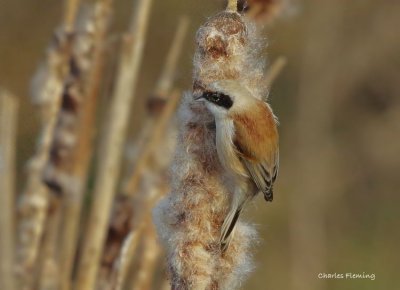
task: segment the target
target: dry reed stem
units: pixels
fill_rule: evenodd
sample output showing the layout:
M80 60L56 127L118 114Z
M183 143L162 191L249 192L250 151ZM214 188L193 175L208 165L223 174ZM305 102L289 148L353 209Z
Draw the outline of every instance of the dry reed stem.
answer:
M170 92L176 73L176 69L179 58L181 55L183 44L189 25L189 20L187 16L182 16L179 20L177 28L170 48L168 53L164 67L154 93L157 96L167 96Z
M172 116L165 118L159 118L160 111L165 109L165 102L169 102L170 91L173 83L179 56L183 46L183 42L188 26L188 21L187 17L181 17L166 59L165 64L153 94L149 96L149 103L154 101L157 103L156 108L148 107L149 115L144 124L138 138L136 138L135 149L136 154L130 158L132 163L132 167L122 179L122 188L125 189L117 198L114 204L114 210L109 228L107 240L102 260L101 278L107 280L111 269L112 262L117 256L125 238L131 228L133 211L130 194L127 193L127 185L132 175L136 170L136 166L138 162L138 156L142 156L155 132L154 129L161 125L169 123ZM168 146L163 146L163 151L168 150Z
M101 262L101 267L99 271L99 277L97 285L101 285L98 289L108 289L113 282L112 281L113 266L121 253L124 242L132 229L133 217L134 212L132 199L119 195L114 202L112 216L108 229L107 238L102 255Z
M279 75L283 69L287 62L286 58L281 56L276 60L274 62L268 69L265 78L265 83L268 89L269 90L276 79ZM267 101L269 96L269 92L262 98L265 102Z
M15 223L14 210L15 188L15 157L17 125L17 111L18 107L17 100L7 92L0 89L0 204L2 208L0 211L0 231L1 235L0 242L0 289L15 290L14 264L14 245Z
M66 290L70 289L73 264L76 252L78 240L78 231L83 198L86 188L87 175L93 150L93 146L92 142L94 135L97 103L102 75L104 63L105 41L109 26L112 8L111 7L112 1L103 1L96 4L92 26L93 24L93 36L86 45L92 46L90 62L90 67L85 73L84 79L85 83L81 84L83 91L83 98L77 118L78 129L76 133L77 142L71 153L71 166L69 174L74 182L68 186L65 195L63 207L63 219L61 236L60 255L60 284L62 290Z
M61 223L61 218L64 204L74 199L79 199L75 196L77 188L81 181L76 179L71 173L72 161L72 154L76 147L78 139L77 133L81 127L78 120L78 116L81 112L82 103L84 98L83 88L91 65L91 60L93 49L93 33L97 28L94 22L94 11L93 7L84 7L79 14L73 32L71 31L72 42L68 73L64 82L60 112L59 113L50 151L50 157L44 170L43 178L52 193L49 199L49 208L47 218L47 227L43 242L43 249L40 255L41 260L40 266L43 267L39 284L41 289L51 289L58 288L59 279L58 274L66 275L65 269L60 270L59 266L64 264L66 259L60 259L59 252L64 250L63 245L75 237L66 235L65 240L58 240L57 237L65 235L65 230ZM66 220L71 217L65 217Z
M40 252L36 266L38 270L38 274L36 277L37 282L35 282L37 289L44 290L55 290L59 289L59 278L60 274L59 267L59 261L57 256L58 246L59 248L58 242L60 226L61 213L59 209L61 201L58 196L50 196L49 201L50 209L46 221L44 236L41 247Z
M142 239L142 243L143 247L142 254L140 257L139 269L136 275L133 285L132 290L147 290L151 289L152 284L153 280L153 275L156 264L160 254L161 254L161 250L157 242L156 234L151 222L151 216L149 215L146 220L147 227L144 232L144 235Z
M246 16L255 21L259 24L270 24L274 22L278 18L288 10L290 9L290 0L238 0L239 4L238 5L239 9L243 11L246 15Z
M147 192L143 196L138 206L134 216L135 224L133 228L127 236L124 241L118 257L114 263L111 275L111 284L104 289L120 290L123 289L126 277L126 276L134 258L134 255L141 239L143 231L150 225L149 214L155 203L161 196L165 194L166 190L158 188L151 191L153 192Z
M228 0L227 3L227 5L226 10L228 11L232 11L236 12L237 10L237 2L239 1L235 0Z
M166 280L162 283L161 290L171 290L171 288L170 281L168 280Z
M144 168L145 169L150 157L159 143L161 138L165 132L166 129L169 124L169 121L173 115L179 102L180 98L180 94L177 90L171 94L171 95L166 106L163 111L156 124L153 130L149 141L136 164L135 169L131 178L124 191L128 196L134 196L135 192L143 173Z
M28 289L32 287L32 269L37 257L47 210L47 189L42 180L43 171L49 155L50 146L56 122L56 117L60 106L61 94L64 79L66 75L70 51L71 40L70 31L71 22L73 22L75 11L74 9L68 9L64 22L64 30L59 34L49 50L47 56L47 61L38 71L35 77L33 85L33 101L39 105L42 115L42 131L36 154L27 165L28 177L26 188L20 200L19 209L20 218L18 236L18 274L21 279L19 281L22 289Z
M64 26L64 30L68 33L73 31L74 29L74 24L77 12L81 2L81 0L65 0L64 3L64 10L65 12L63 16L64 18L64 23L63 21Z
M121 250L120 254L114 266L115 270L110 286L109 286L104 289L119 290L123 289L124 284L132 259L140 240L140 236L142 232L142 227L140 226L135 229L135 230L130 232L124 241Z
M87 168L91 150L86 150L85 154L77 157L76 153L81 149L80 145L89 143L93 134L88 128L94 124L85 122L79 119L89 120L94 118L94 108L92 113L84 107L89 102L92 107L96 107L95 102L91 99L85 102L85 96L92 94L97 98L97 92L93 91L93 87L98 87L97 76L101 75L101 65L97 65L101 58L98 51L104 51L104 46L101 40L105 38L109 21L109 6L112 1L101 1L94 7L83 7L76 23L69 28L69 33L72 40L70 58L67 76L64 81L61 106L50 151L50 158L44 170L44 180L55 195L49 200L48 228L46 232L40 263L43 267L39 284L42 289L58 289L61 279L64 289L69 289L72 262L75 254L76 234L73 227L74 222L78 223L79 211L68 212L70 203L79 202L86 183L86 176L77 175L76 168ZM70 2L65 14L71 14L70 10L76 11L77 2ZM61 225L62 205L65 205L65 212L71 216L64 216L65 223ZM61 233L61 246L58 238ZM82 136L82 129L86 130ZM61 250L61 256L58 255Z
M117 77L117 81L103 138L100 146L100 155L102 159L97 168L93 203L91 209L86 237L83 246L82 257L79 264L76 289L81 290L89 290L94 288L99 265L101 251L102 251L113 198L117 181L119 175L122 149L125 138L128 122L130 109L136 87L139 68L141 60L149 16L151 0L140 0L135 10L135 15L132 22L129 36L126 37L121 56L119 69Z
M279 57L278 57L268 69L265 79L265 82L268 88L270 88L283 69L286 65L287 64L287 60L285 57L281 56Z
M105 251L103 258L102 279L109 280L107 277L112 276L110 273L110 265L115 258L115 254L120 252L119 247L123 246L123 241L128 233L124 232L129 229L136 230L132 225L132 221L136 221L141 219L150 214L152 206L149 206L148 196L150 191L159 190L163 192L155 195L158 197L166 192L156 181L159 178L165 173L165 169L162 164L157 164L155 168L151 168L152 176L156 176L156 180L152 179L151 184L146 183L141 190L141 195L136 197L135 204L143 205L135 209L141 213L136 212L134 216L131 202L134 194L139 190L135 187L132 191L120 196L116 201L114 208L114 212L109 230L109 234ZM148 163L154 153L155 147L160 144L161 138L165 133L175 111L180 98L178 91L174 91L168 100L166 105L156 123L153 131L151 131L151 136L138 161L134 174L139 174L142 176L144 172L148 167ZM163 149L159 150L170 156L171 147L164 144ZM139 181L136 185L137 187L140 183Z
M164 100L170 95L179 58L183 46L183 42L187 32L189 24L189 20L186 16L182 16L179 21L174 37L167 56L163 70L157 83L156 88L151 96L149 102L153 99L159 99ZM155 120L155 114L150 109L150 117L147 119L138 139L141 144L134 144L138 147L136 151L141 153L145 151L145 147L149 142L152 132L154 132L154 127L158 127ZM136 170L136 165L138 161L136 156L133 166L127 177L122 180L123 188L122 192L126 194L129 190L129 183L131 182L132 176ZM155 113L158 113L157 109Z
M61 101L61 96L64 80L68 70L68 64L72 39L68 33L60 32L50 47L47 53L47 59L44 65L40 67L33 81L33 102L37 104L41 112L42 122L42 127L38 143L35 154L29 161L27 165L27 181L25 189L21 196L19 203L18 247L17 256L18 265L17 272L19 276L19 281L22 289L30 289L32 280L32 270L37 257L47 211L48 203L48 190L42 179L43 171L50 154L50 149Z

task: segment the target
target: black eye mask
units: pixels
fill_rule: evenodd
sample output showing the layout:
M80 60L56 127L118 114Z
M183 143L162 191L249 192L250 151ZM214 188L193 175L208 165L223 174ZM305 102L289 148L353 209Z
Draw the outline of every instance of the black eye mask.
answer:
M233 106L233 102L230 96L224 94L219 92L204 92L202 96L202 98L204 98L208 101L213 103L221 107L228 109Z

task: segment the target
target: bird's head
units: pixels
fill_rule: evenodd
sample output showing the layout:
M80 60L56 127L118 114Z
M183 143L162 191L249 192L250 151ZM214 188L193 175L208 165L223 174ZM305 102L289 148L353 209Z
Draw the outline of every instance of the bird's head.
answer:
M256 100L253 96L251 92L244 86L240 84L238 80L224 80L211 83L208 87L208 90L203 93L195 98L196 101L203 101L208 109L214 116L216 118L223 118L227 116L230 112L244 110L248 105L253 104Z

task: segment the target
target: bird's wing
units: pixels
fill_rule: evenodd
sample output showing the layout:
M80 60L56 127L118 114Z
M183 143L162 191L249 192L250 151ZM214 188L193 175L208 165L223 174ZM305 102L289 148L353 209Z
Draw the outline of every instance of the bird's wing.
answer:
M256 163L246 158L242 158L242 161L249 173L252 179L256 185L258 189L262 192L266 201L273 201L273 184L277 176L278 170L278 162L279 156L277 151L275 159L274 157L271 163L267 158L262 162Z
M264 196L267 201L272 201L273 197L273 184L277 176L279 167L279 140L275 118L268 106L263 103L252 110L252 116L241 115L234 118L235 128L235 145L239 153L240 159L245 166L249 174L259 190L263 192Z

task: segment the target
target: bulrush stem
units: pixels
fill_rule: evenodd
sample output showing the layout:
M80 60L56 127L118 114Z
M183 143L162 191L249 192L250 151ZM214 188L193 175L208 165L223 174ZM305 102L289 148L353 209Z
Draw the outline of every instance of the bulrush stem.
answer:
M177 65L189 23L187 17L183 16L180 19L163 68L155 89L147 98L149 115L144 124L139 135L131 146L135 148L136 154L128 160L132 163L122 179L122 191L114 202L113 213L109 227L107 239L102 259L101 275L98 284L108 285L112 279L115 286L115 276L119 276L118 281L123 280L125 268L130 266L133 256L118 259L124 261L123 266L117 268L113 266L116 262L118 255L122 255L122 249L128 234L133 231L136 233L138 229L132 228L132 221L138 219L138 210L143 211L142 205L146 202L149 191L158 190L159 184L154 182L154 178L165 180L165 171L169 164L164 164L160 159L151 157L160 154L170 157L172 148L171 142L163 143L161 137L166 136L165 132L172 133L166 126L170 126L180 97L177 91L170 93L175 78ZM144 205L147 211L144 215L149 217L151 209ZM131 188L127 188L132 179L135 183ZM138 188L139 183L144 186ZM137 210L132 209L134 204ZM152 182L146 182L150 178ZM162 142L162 147L158 147Z
M286 58L282 56L281 56L276 59L268 69L268 70L265 77L265 84L269 91L274 82L278 77L285 66L287 62ZM269 95L268 93L263 96L263 100L266 102L268 99Z
M112 274L112 280L110 290L119 290L123 289L124 284L130 265L131 267L132 256L134 255L138 245L140 241L140 237L142 233L142 226L139 226L135 228L135 230L130 232L127 236L123 243L120 254L118 258L115 262L114 268L114 272Z
M136 196L135 203L136 204L135 211L133 218L136 222L123 243L122 249L120 250L117 267L113 267L111 275L113 281L112 285L114 285L112 289L118 289L123 286L123 284L127 270L126 268L130 266L134 257L133 254L138 244L136 238L131 240L133 244L132 245L126 244L129 237L136 237L139 232L139 237L145 225L142 221L149 222L150 214L155 202L167 192L163 186L153 181L152 184L148 184L142 191L140 196ZM148 144L137 163L136 169L134 172L134 178L140 178L147 167L149 159L154 152L156 148L161 142L161 137L164 136L168 126L175 111L180 98L180 94L178 91L174 91L169 98L166 105L158 119L155 127L147 144ZM158 176L163 175L165 168L151 168L153 174ZM131 189L133 191L127 191L127 197L132 198L137 189L138 180ZM168 145L160 151L166 152L166 154L171 154L168 151ZM129 249L129 255L126 255L124 248ZM127 214L132 220L132 214L127 213ZM151 277L151 272L146 274Z
M180 54L181 54L184 39L188 29L189 21L186 16L182 16L179 21L173 40L166 59L165 64L155 89L151 98L155 98L161 100L167 100L168 104L163 110L162 116L158 116L158 120L150 111L150 116L143 127L141 134L141 138L137 138L141 141L145 140L138 151L143 152L136 161L127 180L123 180L123 194L130 196L134 194L138 181L142 173L142 168L146 163L150 153L148 143L152 144L157 143L161 131L163 131L169 122L167 122L172 116L175 111L179 97L175 92L171 94L171 90L176 73L176 69ZM168 99L173 98L172 102ZM148 141L152 139L154 141Z
M63 26L64 24L64 30L67 32L72 32L74 29L74 24L77 12L79 8L81 1L82 0L66 0L64 4L64 10L65 12L63 16L64 17L64 21Z
M226 6L226 11L230 11L233 12L237 11L237 0L228 0L227 7Z
M0 89L0 204L2 207L0 211L0 231L1 235L0 242L0 289L15 290L14 263L14 233L15 219L13 209L14 209L15 189L15 155L17 128L17 100L8 93Z
M132 290L147 290L151 289L154 269L161 250L158 245L155 231L153 227L147 227L144 233L143 242L142 244L144 248L141 257L140 261L139 270L137 273L136 278L133 284ZM146 222L149 224L151 223L149 215Z
M167 56L164 67L154 92L155 96L165 97L170 93L174 80L176 76L176 69L178 61L180 58L183 46L183 42L187 33L189 25L189 20L187 16L182 16L179 20L178 25Z
M67 159L70 165L66 173L70 178L70 182L64 185L63 215L61 236L60 255L60 284L61 290L69 290L71 286L71 280L74 261L78 242L79 226L83 198L86 191L88 170L94 149L93 144L97 106L105 59L105 46L107 34L109 27L112 10L112 1L101 1L90 7L90 12L89 19L82 19L86 27L92 27L95 29L91 33L89 38L83 38L81 47L90 48L90 51L84 52L80 52L84 55L76 55L78 65L87 56L89 59L90 67L81 69L77 83L81 94L76 114L76 143ZM89 53L90 55L86 55L83 53Z
M98 165L96 172L96 181L94 191L94 196L84 243L82 251L82 257L79 264L76 290L87 290L94 289L97 274L99 266L100 256L102 251L107 229L107 223L109 219L112 203L120 170L121 156L129 118L129 114L133 99L136 87L139 68L141 62L150 9L151 0L140 0L136 8L129 34L125 37L122 49L121 56L115 89L102 141L100 147L100 156L102 156L102 160Z
M167 100L168 103L161 114L161 116L157 118L152 114L143 127L142 138L150 140L144 145L147 147L139 148L142 153L134 165L134 167L127 180L124 180L122 191L124 195L132 196L134 194L143 170L149 156L152 152L153 148L159 140L161 132L166 128L167 122L175 112L179 96L176 92L171 94L171 90L176 72L177 63L182 50L183 44L189 25L189 21L186 16L182 16L179 21L173 40L166 59L165 64L153 94L152 98L163 100ZM168 99L172 97L172 101ZM147 144L153 144L150 146Z
M35 286L42 290L54 290L59 288L59 270L58 257L57 255L59 247L58 242L58 235L60 227L61 211L59 210L61 201L60 201L58 196L52 195L49 198L50 209L47 217L43 236L43 240L41 244L40 254L36 263L36 266L38 273L35 277Z
M162 194L151 195L151 194L146 195L147 199L143 199L140 205L137 209L135 217L134 217L136 222L133 228L126 237L122 245L119 255L113 265L112 269L110 286L106 285L106 287L101 287L101 289L121 290L125 288L123 288L128 271L131 265L136 251L141 241L142 236L144 232L148 231L147 227L149 226L149 212L161 195L166 193L162 191L157 192Z
M268 69L265 79L265 82L268 88L270 88L283 69L286 65L287 64L287 60L285 57L281 56L277 58Z
M125 189L126 194L131 197L135 192L141 177L142 177L143 171L145 169L150 157L154 152L156 146L160 144L160 140L162 136L163 136L171 118L175 111L180 99L180 95L179 91L175 91L170 96L167 104L157 122L155 125L150 138L146 147L142 153L135 167L135 169Z
M35 153L29 161L27 165L27 180L25 188L21 195L18 206L18 213L19 217L18 221L17 240L17 267L18 281L22 290L31 289L33 280L32 277L35 263L37 259L44 227L48 206L48 189L43 180L43 173L46 165L49 159L51 146L55 131L58 114L60 110L61 100L65 78L68 74L68 67L70 59L72 39L70 29L75 18L76 9L74 5L69 5L69 0L66 6L70 8L65 13L69 15L64 17L63 30L55 35L55 40L49 47L44 64L40 66L33 80L32 91L32 101L40 109L42 127Z

